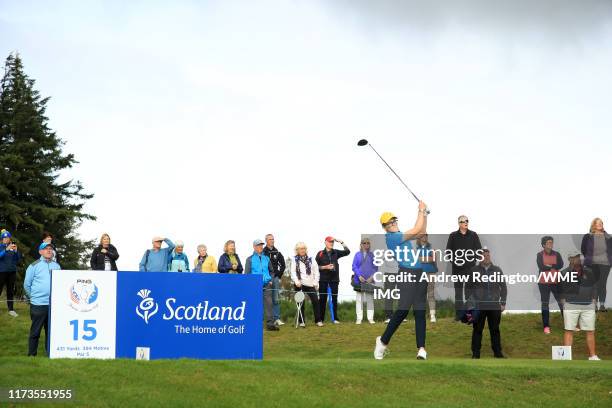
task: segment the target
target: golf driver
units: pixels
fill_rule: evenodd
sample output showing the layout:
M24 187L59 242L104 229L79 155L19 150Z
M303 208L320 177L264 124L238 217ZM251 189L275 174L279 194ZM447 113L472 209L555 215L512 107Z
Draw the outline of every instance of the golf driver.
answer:
M394 170L376 150L366 139L362 139L358 141L357 145L360 146L369 146L384 163L389 169L397 178L404 186L417 201L421 201L408 186ZM429 209L425 209L426 213L428 214L430 213Z

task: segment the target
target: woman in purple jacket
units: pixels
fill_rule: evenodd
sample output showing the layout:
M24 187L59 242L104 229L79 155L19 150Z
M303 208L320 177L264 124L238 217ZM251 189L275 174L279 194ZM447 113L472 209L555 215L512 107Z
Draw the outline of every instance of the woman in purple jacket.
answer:
M363 317L363 302L366 301L367 318L370 324L374 324L373 284L374 274L379 269L374 264L374 258L373 254L370 250L370 242L369 238L362 238L360 246L360 251L355 254L352 265L352 269L354 273L351 282L356 294L356 324L361 324Z

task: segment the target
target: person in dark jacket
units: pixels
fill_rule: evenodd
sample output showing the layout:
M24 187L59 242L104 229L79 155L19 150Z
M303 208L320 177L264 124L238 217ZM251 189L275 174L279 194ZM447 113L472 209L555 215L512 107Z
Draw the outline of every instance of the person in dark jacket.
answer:
M116 262L119 257L117 250L111 243L111 238L107 233L103 233L100 239L99 245L93 250L90 261L90 265L93 270L118 271Z
M0 296L5 285L7 289L7 300L8 314L13 317L18 317L18 315L14 309L14 290L16 278L17 266L18 262L22 259L22 256L18 249L17 245L12 240L12 236L10 232L6 230L1 230L0 235L1 240L0 247Z
M319 269L320 276L319 281L319 292L320 314L321 320L324 321L327 304L328 288L332 289L331 290L332 315L333 324L340 324L338 317L337 310L337 303L339 279L339 268L338 259L345 256L349 255L350 251L343 241L342 241L329 236L325 238L325 248L317 253L316 259ZM340 243L343 247L343 251L333 248L335 242Z
M479 311L478 316L474 322L473 329L471 346L473 359L479 359L481 347L482 334L487 320L491 339L491 345L495 358L504 358L502 351L500 330L501 314L505 309L507 297L507 285L502 279L503 273L502 269L492 263L489 249L483 248L483 255L484 259L476 266L471 269L472 277L466 287L466 298L474 305L475 309Z
M564 346L572 346L574 331L579 326L581 330L586 333L586 343L589 355L589 360L594 361L600 360L596 353L595 346L596 300L597 292L597 288L594 274L591 268L581 263L580 254L576 252L571 252L568 257L569 261L569 267L565 269L561 273L575 272L575 276L570 279L563 281L561 285L561 298L564 303Z
M263 250L264 254L270 258L273 271L272 284L272 290L273 312L275 324L279 326L284 325L280 318L281 313L280 308L280 301L281 279L286 267L286 263L282 254L274 245L276 240L272 234L267 234L265 237L266 245Z
M458 217L459 229L451 233L449 236L446 249L452 251L453 255L452 270L452 275L468 275L475 264L475 261L466 259L462 257L456 257L457 251L475 251L483 249L478 234L474 231L468 229L469 221L466 215L462 215ZM455 311L456 313L455 320L460 320L464 310L464 282L459 281L454 283L455 297Z
M224 246L224 253L220 256L218 265L218 269L219 273L228 273L243 274L243 267L240 259L236 251L235 245L235 241L229 239Z
M546 335L551 333L549 321L549 312L550 294L552 293L558 305L560 311L563 313L563 306L560 300L559 294L558 273L563 266L563 260L561 255L553 249L554 239L550 236L545 236L541 238L541 243L543 250L537 253L536 262L538 267L539 275L538 287L541 299L541 308L543 331Z
M599 303L599 312L607 312L605 305L607 290L607 281L612 263L612 236L607 233L604 228L602 218L596 218L591 222L590 232L582 237L581 251L584 256L584 264L589 267L593 271L593 275L597 289L597 300Z

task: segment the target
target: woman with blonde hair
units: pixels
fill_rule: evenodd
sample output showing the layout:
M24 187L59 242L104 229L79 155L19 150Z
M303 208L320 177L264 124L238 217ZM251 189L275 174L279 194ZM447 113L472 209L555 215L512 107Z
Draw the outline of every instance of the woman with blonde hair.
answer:
M111 243L111 239L108 233L102 233L99 244L93 251L90 261L90 265L93 271L94 270L117 271L116 261L119 257L117 250Z
M243 267L240 259L236 251L235 245L235 241L229 239L224 245L224 252L221 256L219 260L218 269L219 273L234 273L243 274Z
M207 245L201 244L197 246L198 255L194 261L194 267L193 272L212 273L217 273L217 263L213 255L207 255Z
M374 307L373 294L374 288L373 284L374 274L378 271L378 267L374 265L374 256L371 250L371 243L369 238L365 237L361 239L360 247L360 251L354 255L352 266L352 270L354 274L352 277L351 284L355 292L356 300L356 324L361 324L363 317L363 303L366 302L366 308L367 318L370 324L374 324Z
M295 246L295 255L289 265L291 276L295 291L302 291L309 297L313 307L314 319L317 326L324 326L320 314L318 293L319 285L319 271L317 262L313 262L313 258L308 256L306 243L302 242L298 242ZM304 314L305 308L305 302L302 302L301 309L300 319L299 323L300 327L305 327L305 318Z
M589 233L583 236L581 247L581 251L584 257L584 265L589 266L592 270L597 290L596 306L599 301L599 312L606 312L605 304L607 292L606 287L609 274L612 263L612 237L604 229L602 218L594 218L591 224Z

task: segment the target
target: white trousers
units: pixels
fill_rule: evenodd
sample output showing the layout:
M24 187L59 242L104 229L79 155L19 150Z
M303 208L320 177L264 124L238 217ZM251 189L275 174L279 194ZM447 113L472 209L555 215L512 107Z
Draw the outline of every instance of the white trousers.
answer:
M363 302L366 301L367 319L370 320L374 320L374 310L373 293L355 292L356 298L356 319L360 322L363 318Z

